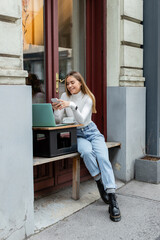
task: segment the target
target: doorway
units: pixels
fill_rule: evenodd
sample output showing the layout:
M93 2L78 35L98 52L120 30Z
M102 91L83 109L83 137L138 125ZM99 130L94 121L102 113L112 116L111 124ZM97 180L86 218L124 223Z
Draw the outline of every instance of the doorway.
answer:
M86 80L87 84L96 97L98 113L93 118L101 132L106 136L106 54L105 50L106 38L106 0L58 0L22 0L22 8L24 12L23 25L23 31L24 39L27 43L28 48L24 52L24 69L29 71L34 71L34 73L38 73L45 96L44 102L50 102L51 97L59 97L64 90L64 78L68 71L73 70L80 71ZM72 170L72 161L64 160L59 163L50 163L43 166L36 167L34 170L35 192L46 189L53 191L71 184ZM81 180L89 179L89 175L82 161L81 166ZM25 38L28 34L31 38Z

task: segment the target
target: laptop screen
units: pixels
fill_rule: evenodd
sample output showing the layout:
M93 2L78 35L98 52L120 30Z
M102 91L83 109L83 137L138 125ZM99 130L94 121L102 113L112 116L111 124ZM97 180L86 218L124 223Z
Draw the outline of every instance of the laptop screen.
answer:
M51 104L49 103L38 103L36 104L32 104L32 126L35 127L52 127L56 126L55 120Z

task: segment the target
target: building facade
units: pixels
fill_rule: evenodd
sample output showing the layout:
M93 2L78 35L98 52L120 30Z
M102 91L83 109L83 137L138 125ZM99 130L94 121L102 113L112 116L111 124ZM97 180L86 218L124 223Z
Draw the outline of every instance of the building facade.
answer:
M160 11L160 1L158 0L152 2L152 3L148 0L144 1L144 73L147 92L146 97L146 102L147 106L146 111L146 153L149 154L159 156L160 154L160 98L160 80L159 73L160 75L159 65L160 49L159 51L160 45L159 47L160 34L159 25L160 19L159 15Z
M120 141L122 146L120 151L113 153L113 158L112 162L116 177L124 181L128 181L134 177L134 160L145 153L145 120L146 98L146 91L144 84L145 79L143 76L143 0L122 0L116 1L108 0L107 16L107 97L107 125L108 141Z
M8 0L0 2L0 27L1 31L0 46L0 100L1 104L0 113L1 118L0 137L0 160L1 164L0 171L0 216L1 220L0 227L0 239L23 239L27 236L33 233L34 229L33 186L33 171L32 148L32 116L31 105L32 101L31 96L31 87L25 85L25 79L28 75L26 71L23 70L23 56L22 33L22 6L20 0Z
M0 220L0 239L21 240L34 233L34 186L40 191L42 184L33 183L33 178L41 178L41 183L45 183L46 187L58 186L66 181L70 182L70 170L64 170L69 163L62 162L61 166L49 165L44 168L33 170L32 129L32 100L33 92L30 86L26 86L26 78L29 73L37 76L44 95L43 102L50 102L51 97L59 96L64 89L64 84L63 80L67 72L74 69L80 71L86 80L87 84L96 96L98 114L94 116L94 120L108 141L121 141L121 149L111 151L111 160L116 177L125 182L134 178L134 160L145 153L145 132L146 90L144 84L145 80L143 73L143 0L76 0L68 1L49 0L45 1L35 0L7 0L0 3L0 27L1 31L0 46L0 97L1 103L0 114L1 118L0 133L0 154L1 158L0 179ZM82 167L82 178L87 178L86 170Z

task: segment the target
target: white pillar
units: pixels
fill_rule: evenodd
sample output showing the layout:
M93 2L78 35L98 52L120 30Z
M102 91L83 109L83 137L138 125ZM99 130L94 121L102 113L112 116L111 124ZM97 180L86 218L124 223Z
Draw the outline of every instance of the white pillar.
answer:
M111 152L111 159L116 177L124 181L128 181L134 177L134 165L135 159L145 153L145 111L146 93L144 85L143 68L143 0L107 0L107 87L107 141L116 141L121 142L121 149L117 150Z
M22 37L21 0L7 0L3 1L0 1L0 30L1 34L0 41L0 110L0 188L0 239L17 240L21 240L32 234L34 230L33 185L33 168L32 145L32 101L31 88L25 85L25 77L27 76L27 72L23 70Z

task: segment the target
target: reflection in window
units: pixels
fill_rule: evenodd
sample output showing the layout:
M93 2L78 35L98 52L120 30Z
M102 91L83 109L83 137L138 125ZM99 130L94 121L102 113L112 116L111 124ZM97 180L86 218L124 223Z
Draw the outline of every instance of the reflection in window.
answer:
M85 27L86 23L85 18L85 1L79 0L58 0L58 15L59 47L59 79L63 80L65 78L66 74L72 70L80 71L83 76L85 77L85 68L86 64L85 59L86 54L85 49L86 49L85 44ZM64 82L63 82L59 84L59 94L61 97L61 94L65 91L64 86Z
M72 3L73 5L72 0L58 0L58 20L59 40L59 78L63 80L68 72L69 72L73 69L72 54L72 7L73 9ZM59 91L60 97L64 90L64 82L63 82L59 84Z
M26 81L26 84L32 85L32 90L33 102L45 102L45 92L44 69L44 5L43 0L22 0L22 19L23 41L23 53L24 69L28 71L29 73L29 77Z

